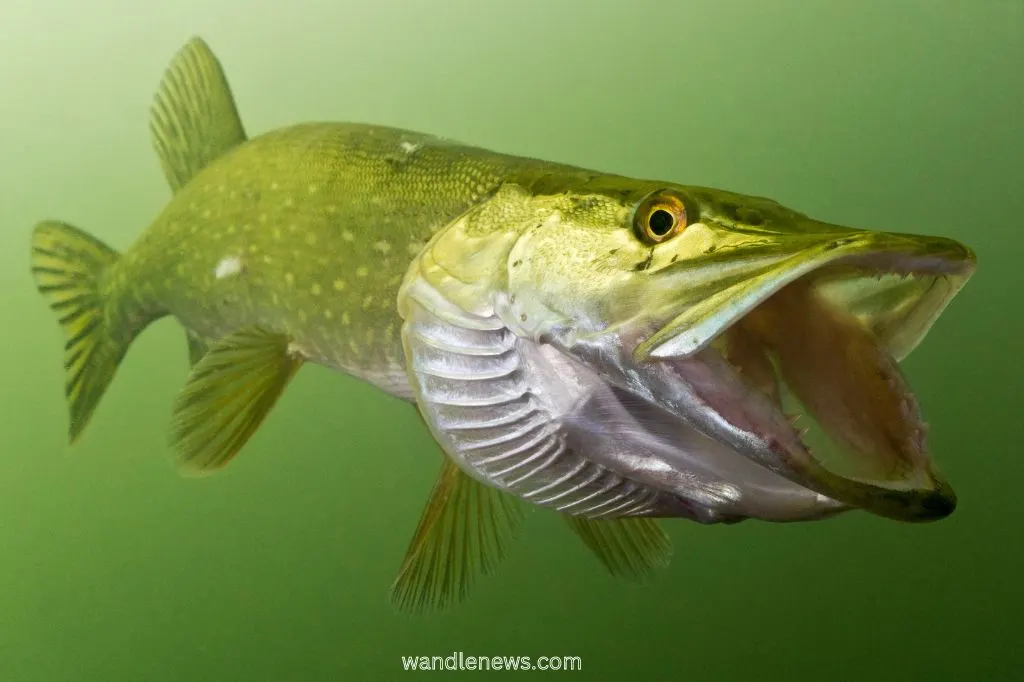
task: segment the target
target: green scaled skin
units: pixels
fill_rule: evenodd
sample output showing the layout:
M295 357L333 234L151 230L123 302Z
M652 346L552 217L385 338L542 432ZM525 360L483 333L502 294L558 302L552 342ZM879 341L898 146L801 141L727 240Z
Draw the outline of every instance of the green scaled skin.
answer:
M309 124L272 132L244 143L207 167L179 192L142 238L128 252L116 275L142 316L149 319L169 312L202 337L217 337L249 323L287 334L308 359L361 375L378 375L401 370L402 358L395 301L404 272L434 231L471 206L501 181L502 158L468 151L424 136L384 128L338 124Z
M126 315L145 322L170 313L198 335L215 339L238 327L252 324L286 334L307 359L376 380L384 388L393 390L393 381L404 382L396 298L406 268L434 232L480 200L523 162L458 146L426 136L391 129L349 124L306 124L272 132L240 145L199 173L175 197L114 270Z

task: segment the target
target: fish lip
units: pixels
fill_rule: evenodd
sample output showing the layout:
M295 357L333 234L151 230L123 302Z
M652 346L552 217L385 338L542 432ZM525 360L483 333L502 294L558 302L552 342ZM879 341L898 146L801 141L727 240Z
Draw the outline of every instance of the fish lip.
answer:
M932 321L973 273L977 258L969 248L953 240L916 237L883 233L855 233L814 246L812 253L796 253L781 263L772 282L756 291L726 317L717 320L718 327L701 343L677 342L689 329L672 327L679 319L674 319L635 347L633 357L638 365L646 363L700 364L702 351L713 352L707 345L784 286L802 277L860 277L889 274L950 279L949 288L933 304ZM773 405L768 408L777 414L769 414L764 406L749 408L763 412L752 420L761 427L748 430L719 414L730 426L756 443L743 448L743 453L765 465L773 457L777 465L769 467L800 484L838 501L892 519L910 522L935 521L949 516L956 509L957 497L951 486L933 467L930 456L925 453L926 463L916 479L887 485L839 475L829 470L814 457L782 410Z
M953 239L877 232L850 231L833 235L822 235L811 241L806 241L772 268L776 274L762 285L743 294L740 302L724 314L710 316L689 325L685 313L674 318L636 346L633 351L633 361L639 364L657 359L689 357L701 350L757 306L789 283L830 267L840 268L845 265L861 271L860 277L866 274L900 274L950 279L950 289L933 315L933 319L965 284L976 268L976 254L969 247ZM903 357L916 343L896 356Z

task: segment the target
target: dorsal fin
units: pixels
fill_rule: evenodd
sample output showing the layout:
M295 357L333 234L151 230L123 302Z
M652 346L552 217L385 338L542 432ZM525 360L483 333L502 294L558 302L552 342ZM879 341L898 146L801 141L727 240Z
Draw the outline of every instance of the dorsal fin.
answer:
M246 136L227 80L220 63L209 47L201 38L193 37L176 55L166 71L151 108L150 125L152 139L166 177L173 191L177 192L208 164L245 140Z

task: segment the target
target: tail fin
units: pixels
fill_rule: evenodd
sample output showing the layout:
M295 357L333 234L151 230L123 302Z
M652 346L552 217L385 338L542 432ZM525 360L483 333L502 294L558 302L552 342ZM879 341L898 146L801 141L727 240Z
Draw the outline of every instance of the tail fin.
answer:
M48 221L37 224L33 232L31 266L38 288L57 315L67 341L65 346L66 392L69 408L69 441L73 443L79 437L114 375L117 366L126 351L126 341L118 341L111 333L111 317L104 292L103 275L119 258L118 253L84 232L64 223Z

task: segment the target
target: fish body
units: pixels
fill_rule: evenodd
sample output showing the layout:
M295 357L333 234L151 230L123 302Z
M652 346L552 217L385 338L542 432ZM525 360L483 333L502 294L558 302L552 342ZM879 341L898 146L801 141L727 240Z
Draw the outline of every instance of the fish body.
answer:
M152 321L170 314L185 328L192 371L174 406L171 442L184 471L203 475L224 467L242 448L303 364L316 363L355 376L415 405L446 456L396 584L393 596L401 606L439 606L462 595L475 572L492 568L518 518L517 499L557 511L611 572L634 577L667 560L668 540L652 519L672 517L708 522L818 520L855 507L900 520L933 520L951 514L956 498L927 455L921 412L898 367L974 270L974 254L954 240L858 230L817 221L765 199L708 188L631 178L483 150L412 131L350 123L305 123L247 137L220 64L203 41L193 38L172 62L150 113L153 141L174 197L123 255L67 223L44 221L33 231L32 271L64 329L71 438L78 438L133 339ZM803 410L853 463L845 473L818 456L792 422Z
M366 378L388 392L409 398L396 301L401 281L410 264L434 233L502 183L522 172L568 172L561 167L465 147L422 134L371 125L318 123L286 127L243 142L204 168L183 187L111 271L124 288L119 294L141 322L171 314L191 333L203 339L217 339L251 324L286 336L305 359Z

